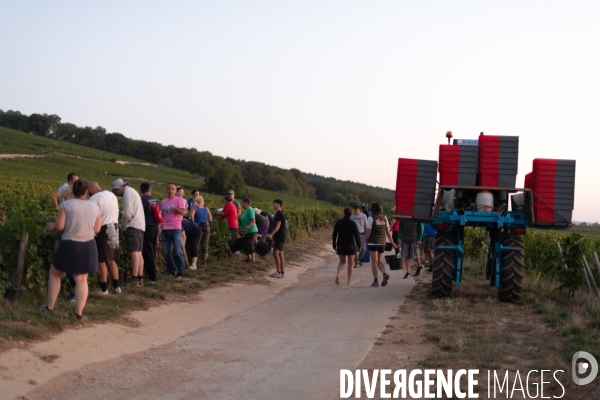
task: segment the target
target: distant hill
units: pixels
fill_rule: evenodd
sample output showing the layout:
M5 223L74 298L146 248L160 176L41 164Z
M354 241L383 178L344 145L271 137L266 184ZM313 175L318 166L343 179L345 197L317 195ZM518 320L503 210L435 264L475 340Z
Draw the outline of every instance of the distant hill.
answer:
M306 173L293 169L288 170L258 162L238 160L216 156L207 151L169 146L165 146L159 143L130 139L119 133L107 133L103 127L78 127L70 123L62 123L60 116L34 113L28 116L17 111L0 111L0 126L43 137L69 143L76 144L111 153L163 166L187 171L203 182L206 190L215 193L222 193L232 188L241 194L247 192L246 185L285 194L328 202L338 205L347 205L376 202L380 202L389 207L394 203L394 191L369 185Z
M190 172L169 167L148 163L142 160L65 142L54 140L0 127L0 185L4 188L6 184L28 187L32 184L41 186L48 193L66 181L67 173L76 172L82 179L98 181L104 189L110 188L110 184L119 177L130 182L131 186L138 190L142 181L150 181L153 187L153 194L158 198L166 197L165 187L169 181L184 187L187 198L192 188L201 189L209 207L222 207L223 191L216 194L205 193L202 180ZM332 203L282 193L278 193L246 185L245 191L239 194L252 196L253 205L271 211L272 199L282 198L285 207L324 208L336 207ZM30 193L31 196L38 196L42 193ZM128 162L123 164L119 161ZM25 155L29 157L19 157Z

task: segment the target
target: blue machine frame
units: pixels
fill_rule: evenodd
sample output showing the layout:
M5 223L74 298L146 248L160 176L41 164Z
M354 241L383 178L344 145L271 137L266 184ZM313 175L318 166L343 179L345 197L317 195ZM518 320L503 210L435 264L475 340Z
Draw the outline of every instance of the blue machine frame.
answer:
M493 276L489 278L493 280L494 286L500 287L502 268L502 255L504 251L521 251L522 247L510 247L502 245L509 232L506 230L511 228L526 229L528 226L525 213L521 212L508 212L504 215L497 212L471 211L455 211L443 211L431 221L426 221L435 225L450 225L448 231L451 231L469 226L476 226L494 229L498 231L498 237L494 244L494 248L489 250L493 252L493 256L495 261L495 266ZM459 286L462 278L464 253L463 244L463 239L459 234L456 245L450 246L440 246L439 249L443 249L454 250L454 255L453 278L456 286Z

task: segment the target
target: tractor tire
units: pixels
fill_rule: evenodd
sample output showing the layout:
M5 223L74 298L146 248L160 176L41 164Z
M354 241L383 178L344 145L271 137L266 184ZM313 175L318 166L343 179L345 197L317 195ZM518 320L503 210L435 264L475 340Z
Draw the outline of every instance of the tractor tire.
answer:
M436 298L448 297L452 295L453 279L453 271L455 256L453 250L438 248L441 246L451 246L456 245L454 235L447 233L437 233L435 240L435 246L433 270L432 284L431 297Z
M523 239L519 236L510 236L504 240L503 245L510 247L520 247L521 251L512 250L503 252L503 265L501 283L498 291L499 301L520 301L522 294L524 271L524 262Z

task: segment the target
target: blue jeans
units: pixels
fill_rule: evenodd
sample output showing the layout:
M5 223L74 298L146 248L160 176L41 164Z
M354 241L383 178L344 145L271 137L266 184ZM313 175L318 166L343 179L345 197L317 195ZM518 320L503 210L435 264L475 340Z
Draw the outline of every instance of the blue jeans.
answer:
M182 233L181 230L163 230L161 234L163 254L167 265L167 269L169 273L183 275L184 271L184 266ZM175 269L175 265L173 255L174 253L175 261L177 264L177 272ZM173 249L173 254L172 253L172 247Z

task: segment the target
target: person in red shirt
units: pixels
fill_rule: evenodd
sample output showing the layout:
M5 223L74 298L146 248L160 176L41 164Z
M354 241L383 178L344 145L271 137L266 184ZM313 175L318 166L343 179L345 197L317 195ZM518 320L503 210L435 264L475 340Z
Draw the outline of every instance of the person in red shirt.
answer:
M231 195L226 195L224 198L225 204L222 210L218 214L223 219L227 219L228 226L230 233L230 241L233 241L238 231L238 214L237 209L233 203L233 199Z

